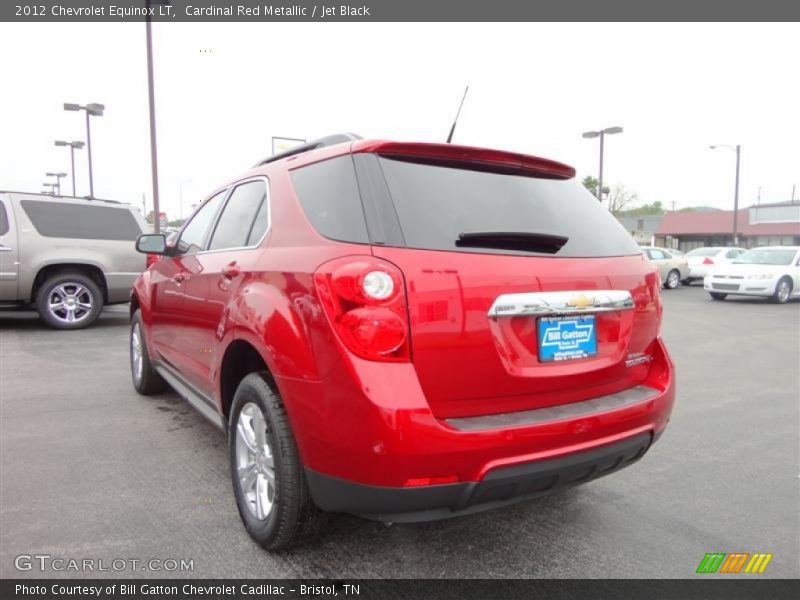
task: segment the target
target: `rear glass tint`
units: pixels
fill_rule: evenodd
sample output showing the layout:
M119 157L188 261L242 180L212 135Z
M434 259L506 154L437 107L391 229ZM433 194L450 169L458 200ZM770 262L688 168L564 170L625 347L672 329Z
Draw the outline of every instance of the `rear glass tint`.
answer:
M291 178L298 198L307 217L317 232L326 237L334 240L357 243L369 243L352 157L346 155L313 164L291 171Z
M115 208L99 205L86 205L58 202L21 200L20 204L39 234L45 237L123 241L134 241L142 232L140 226L129 210L124 208Z
M517 250L457 246L456 242L462 233L507 232L566 237L567 241L558 251L548 255L563 257L589 257L631 255L642 254L639 246L611 214L578 181L547 179L467 170L409 162L381 157L380 162L400 223L407 246L416 248L451 251L514 254L532 254Z

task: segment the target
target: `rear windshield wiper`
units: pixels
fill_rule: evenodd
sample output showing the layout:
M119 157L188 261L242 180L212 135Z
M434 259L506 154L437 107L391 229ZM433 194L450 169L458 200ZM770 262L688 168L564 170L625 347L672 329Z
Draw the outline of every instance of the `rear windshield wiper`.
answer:
M458 247L489 248L532 252L550 254L555 254L566 244L569 238L563 236L530 232L474 232L460 233L454 244Z

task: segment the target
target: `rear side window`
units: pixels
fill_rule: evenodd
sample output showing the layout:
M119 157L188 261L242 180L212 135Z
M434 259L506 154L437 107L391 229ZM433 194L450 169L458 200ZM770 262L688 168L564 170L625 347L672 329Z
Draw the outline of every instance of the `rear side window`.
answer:
M5 235L9 230L9 222L8 217L4 203L0 202L0 236Z
M229 248L240 248L257 243L265 231L266 219L262 219L258 225L262 232L252 243L248 241L254 238L252 234L255 224L256 216L263 212L266 216L267 210L267 189L265 183L260 180L237 185L226 204L218 221L209 246L210 250Z
M323 236L334 240L357 243L369 243L352 157L346 155L303 167L291 172L291 178L298 198L307 217L315 229Z
M38 233L45 237L100 240L123 241L133 241L143 232L130 210L99 205L84 205L60 202L21 200L20 204Z
M575 180L544 179L431 165L383 157L379 161L391 195L407 246L424 249L471 252L514 254L532 254L518 250L456 246L460 234L508 232L567 238L566 243L556 252L546 254L561 257L591 257L641 254L641 250L633 239L603 205Z

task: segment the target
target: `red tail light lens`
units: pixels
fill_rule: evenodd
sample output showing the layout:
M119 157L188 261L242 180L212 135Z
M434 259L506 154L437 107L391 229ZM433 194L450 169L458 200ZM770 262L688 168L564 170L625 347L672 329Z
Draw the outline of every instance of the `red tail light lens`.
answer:
M713 265L714 263L714 261L710 258L706 257L705 259L704 257L703 264L706 265Z
M146 268L150 267L157 262L160 258L160 256L156 254L147 254L146 257Z
M349 257L328 262L321 266L314 275L315 287L326 315L345 347L358 356L369 360L393 362L407 362L410 358L408 316L402 275L398 268L390 263L371 257Z

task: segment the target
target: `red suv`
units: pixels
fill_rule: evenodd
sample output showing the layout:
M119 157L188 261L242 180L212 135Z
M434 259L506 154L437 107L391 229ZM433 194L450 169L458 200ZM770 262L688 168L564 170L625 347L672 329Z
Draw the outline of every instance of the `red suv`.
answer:
M365 140L345 134L313 142L267 160L207 197L170 245L162 235L143 235L136 244L139 251L164 255L137 280L131 298L131 364L134 387L143 395L159 392L168 384L229 435L231 478L240 514L248 533L266 549L279 549L316 532L324 512L344 512L387 522L425 521L461 515L560 490L621 469L641 458L667 425L674 400L673 366L659 334L662 315L659 276L626 231L574 178L574 169L558 162L514 153L449 145Z

